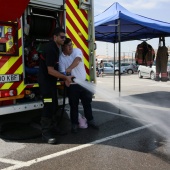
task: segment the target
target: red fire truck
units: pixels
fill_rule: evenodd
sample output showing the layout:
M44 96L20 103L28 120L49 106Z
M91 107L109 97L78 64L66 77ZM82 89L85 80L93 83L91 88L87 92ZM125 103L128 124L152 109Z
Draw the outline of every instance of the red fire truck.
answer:
M52 31L55 27L60 26L66 29L67 37L71 38L74 44L74 46L79 48L83 51L85 67L87 74L87 79L92 82L95 82L94 47L94 41L93 0L20 0L15 1L11 0L0 0L0 11L0 115L10 114L20 112L42 108L43 106L39 93L39 89L37 81L37 75L39 64L39 57L43 48L43 44L49 41L52 34ZM62 94L58 101L59 105L63 103ZM60 87L57 94L60 96ZM61 86L60 82L56 85Z

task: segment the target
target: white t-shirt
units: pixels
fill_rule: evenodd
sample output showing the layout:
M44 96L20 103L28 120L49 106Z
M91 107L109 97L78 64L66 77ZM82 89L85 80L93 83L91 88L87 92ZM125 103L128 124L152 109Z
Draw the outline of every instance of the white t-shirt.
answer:
M86 80L86 72L83 60L83 56L82 51L78 48L73 48L73 51L71 55L65 55L62 53L59 58L59 71L61 72L65 72L68 67L72 64L76 57L78 57L82 59L76 67L72 69L71 74L73 76L77 78L78 79L82 80Z

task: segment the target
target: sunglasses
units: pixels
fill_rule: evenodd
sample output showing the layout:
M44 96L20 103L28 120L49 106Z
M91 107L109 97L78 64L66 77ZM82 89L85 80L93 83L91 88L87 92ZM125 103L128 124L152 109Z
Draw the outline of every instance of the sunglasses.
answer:
M62 36L60 35L61 40L62 39L65 39L66 37L67 36Z

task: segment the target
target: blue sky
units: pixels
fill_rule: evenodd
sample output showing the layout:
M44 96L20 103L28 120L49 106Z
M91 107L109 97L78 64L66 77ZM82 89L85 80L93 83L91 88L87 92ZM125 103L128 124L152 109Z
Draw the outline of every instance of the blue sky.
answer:
M170 0L119 0L118 3L128 10L134 13L147 17L155 19L162 21L169 22L170 24ZM104 55L113 56L113 44L111 43L101 42L97 42L97 46L96 55ZM117 1L111 0L94 0L94 15L96 15L102 12L110 6ZM136 50L136 46L141 42L137 41L131 41L129 42L125 42L121 43L121 51L129 53L129 55L134 51ZM154 50L155 49L159 48L158 47L159 40L157 39L153 39L147 42L153 46ZM170 46L170 38L165 38L165 40L166 46Z

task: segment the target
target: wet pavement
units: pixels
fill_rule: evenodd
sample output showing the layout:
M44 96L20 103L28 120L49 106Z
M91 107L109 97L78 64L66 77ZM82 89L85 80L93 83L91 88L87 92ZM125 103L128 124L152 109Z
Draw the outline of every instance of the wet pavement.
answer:
M4 124L10 120L16 120L17 124L12 124L13 128L7 128L0 140L0 169L25 169L35 170L39 169L46 170L95 170L134 170L138 169L143 170L166 170L170 169L170 143L167 134L161 129L162 131L152 122L145 120L139 116L135 117L128 113L130 109L118 108L97 95L93 100L93 112L96 122L100 128L98 131L91 128L83 129L79 129L78 134L72 134L70 131L70 122L66 114L65 115L62 121L62 127L69 132L67 136L58 136L59 145L49 145L42 142L40 135L40 129L38 117L40 111L36 111L37 116L32 116L36 113L29 112L23 116L24 113L20 113L15 115L9 115L1 117L0 124ZM127 99L130 104L131 109L141 110L152 114L157 112L167 116L167 122L165 124L169 121L170 82L156 82L149 79L139 79L136 74L122 76L121 98ZM98 85L104 86L108 89L113 89L113 77L109 76L99 77L97 81ZM83 115L83 109L80 104L79 110ZM116 92L118 89L118 82L116 76ZM140 103L140 99L145 102Z

